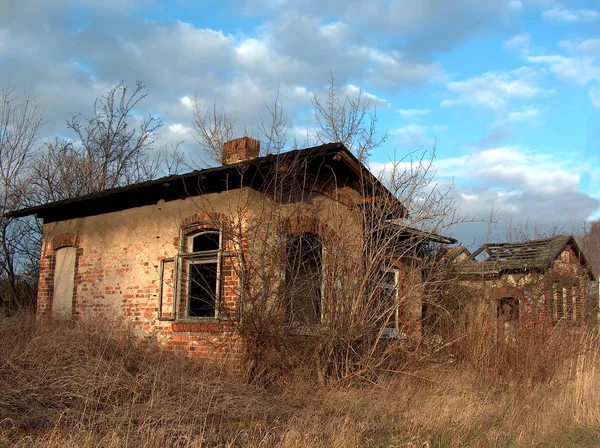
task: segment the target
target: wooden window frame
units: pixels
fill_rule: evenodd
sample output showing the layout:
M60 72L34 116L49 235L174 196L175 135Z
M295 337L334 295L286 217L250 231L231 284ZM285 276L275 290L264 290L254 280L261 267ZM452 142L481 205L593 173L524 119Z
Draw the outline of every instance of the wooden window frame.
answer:
M209 227L211 228L203 228L185 235L185 252L179 255L181 269L185 272L186 277L185 292L185 320L219 319L220 315L221 293L221 274L223 246L223 235L221 229ZM212 264L216 263L216 279L214 303L214 314L211 316L190 316L191 301L190 298L191 284L190 265L195 264ZM219 234L218 249L194 252L192 251L194 238L204 234Z
M398 337L400 333L399 322L399 289L400 269L390 266L379 268L379 281L377 288L389 291L392 290L395 304L393 321L391 322L393 326L387 326L382 329L382 336L388 338L393 338ZM384 283L383 280L384 275L390 273L394 273L394 283Z

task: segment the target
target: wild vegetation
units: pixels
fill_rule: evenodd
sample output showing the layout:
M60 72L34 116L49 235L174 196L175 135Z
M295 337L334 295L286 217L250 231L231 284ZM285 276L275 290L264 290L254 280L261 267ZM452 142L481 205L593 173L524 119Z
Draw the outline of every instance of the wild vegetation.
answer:
M90 447L95 446L161 446L348 447L360 446L437 447L554 447L558 446L591 447L600 444L600 394L596 386L600 378L600 358L596 346L583 336L577 350L557 353L558 345L536 344L533 333L526 336L531 343L514 355L496 359L492 351L507 348L500 346L488 352L488 363L460 342L437 351L408 360L395 371L375 381L332 382L325 387L317 385L302 366L264 388L240 382L239 374L184 359L160 349L153 341L138 339L127 327L115 321L36 320L32 315L17 315L0 327L0 446ZM495 358L500 369L489 369ZM554 360L549 369L544 363Z

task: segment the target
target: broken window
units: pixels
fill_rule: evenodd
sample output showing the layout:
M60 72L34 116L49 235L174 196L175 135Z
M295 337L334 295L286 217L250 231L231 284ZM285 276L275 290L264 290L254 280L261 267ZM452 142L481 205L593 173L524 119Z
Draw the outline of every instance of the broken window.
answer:
M552 313L554 322L557 322L564 318L565 312L565 288L562 284L554 283L552 289L553 287L553 292L552 309Z
M220 292L220 267L221 233L217 230L210 229L202 231L188 237L188 245L184 260L187 273L187 317L216 317L218 313L218 304Z
M288 323L300 323L308 325L321 323L322 271L322 255L323 249L321 240L317 235L310 233L300 233L292 236L288 244L286 252L285 286L286 308L286 315Z
M579 287L576 285L567 285L559 283L554 283L552 286L552 304L551 302L552 318L555 324L560 321L572 324L575 322L581 321L582 317L581 312L577 307L579 299Z
M573 301L572 288L569 287L565 287L564 290L563 296L565 307L565 312L566 318L569 322L573 320L574 311L573 306Z
M497 318L505 322L510 321L519 321L519 299L512 297L503 297L498 301Z
M579 288L576 286L572 286L571 289L572 312L572 320L575 321L580 320L581 317L578 312L577 307L578 298L579 292Z
M398 278L399 274L397 269L393 268L382 268L379 273L379 280L377 285L379 292L376 303L375 310L377 322L385 328L397 328L398 312Z

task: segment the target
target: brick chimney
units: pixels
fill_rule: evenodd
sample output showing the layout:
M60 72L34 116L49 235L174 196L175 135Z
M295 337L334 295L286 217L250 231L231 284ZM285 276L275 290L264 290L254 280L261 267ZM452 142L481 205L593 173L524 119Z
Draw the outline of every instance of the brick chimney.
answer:
M222 161L223 165L232 164L256 158L259 154L260 148L260 141L249 137L244 137L236 139L224 143L222 151Z

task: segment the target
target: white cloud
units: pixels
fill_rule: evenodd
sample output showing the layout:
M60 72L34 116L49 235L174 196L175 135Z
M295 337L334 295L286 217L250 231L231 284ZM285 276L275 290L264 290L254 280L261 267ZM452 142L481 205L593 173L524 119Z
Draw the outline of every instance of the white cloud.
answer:
M359 87L349 83L346 87L349 96L357 97L360 93L362 97L370 101L374 105L379 104L389 106L389 102L388 101L373 94L365 91Z
M542 55L540 56L531 56L527 58L530 63L544 65L548 66L550 70L561 80L581 85L585 85L592 80L600 80L600 67L595 58L591 56L569 57L561 55Z
M262 77L268 79L272 79L275 83L278 81L287 81L293 78L293 73L303 73L310 67L290 56L276 52L266 41L254 38L249 38L242 41L235 49L237 60L243 70L247 70L258 78Z
M559 47L564 49L568 52L578 54L600 55L600 39L596 38L591 38L589 39L585 39L574 42L573 41L565 40L559 42Z
M571 164L572 155L560 154L551 155L546 153L532 151L516 146L502 146L457 157L437 160L435 164L439 177L453 177L457 179L476 179L482 186L500 191L525 191L541 195L550 195L562 192L577 192L581 173L586 167Z
M429 109L399 109L398 112L402 117L407 119L411 119L425 115L430 113L432 111Z
M192 134L192 128L183 124L179 123L175 123L167 126L167 130L169 134L170 134L174 137L174 141L178 141L182 139L189 139Z
M567 153L550 154L545 151L534 151L518 146L500 146L489 150L472 152L461 156L437 159L432 166L435 173L434 182L439 185L453 185L452 195L462 214L481 221L473 224L472 228L461 228L451 233L467 244L472 238L481 238L489 230L485 221L493 210L495 220L500 221L501 225L491 230L503 232L511 224L522 225L526 223L539 229L551 229L558 222L566 226L579 224L589 218L600 207L600 201L578 190L581 174L591 168L571 162L577 158ZM374 171L385 177L392 171L393 163L383 164L373 164ZM411 170L411 165L406 163L402 165L406 170Z
M519 0L510 0L508 4L508 8L516 12L521 12L524 8L522 2Z
M463 199L467 201L475 201L480 199L480 196L476 194L469 194L461 193L459 196Z
M584 87L591 83L600 83L600 39L596 38L573 40L563 40L559 42L558 47L564 50L569 55L558 54L526 55L525 58L529 63L547 67L549 71L562 81ZM588 92L592 105L597 108L598 98L597 87L591 87Z
M528 224L539 229L549 229L554 227L557 223L562 226L577 225L589 218L600 207L600 202L592 197L580 191L578 187L581 174L588 168L569 162L573 159L572 154L562 154L550 155L546 153L527 150L517 146L504 146L484 151L471 153L459 157L436 160L434 166L440 179L454 179L455 197L463 213L475 218L484 219L493 211L498 224L493 231L503 233L508 226ZM466 242L476 234L483 235L488 224L482 222L480 228L473 230L458 229L453 235Z
M187 95L182 97L179 100L180 104L186 109L191 111L194 105L194 101Z
M453 81L447 84L447 90L453 97L442 101L441 106L448 107L459 105L469 105L497 110L508 106L511 101L528 99L553 94L553 90L547 90L538 86L535 73L532 69L525 67L520 68L507 73L491 72L461 81Z
M519 34L505 41L504 44L507 49L514 50L518 50L522 49L527 46L528 46L531 41L531 36L527 34Z
M505 119L505 122L510 123L532 123L539 124L539 119L541 115L540 111L536 107L530 106L523 106L521 109L512 111L508 113Z
M412 123L402 127L394 129L390 132L393 138L393 142L399 145L407 145L420 146L426 143L430 143L434 140L428 138L427 133L428 127L416 123Z
M554 9L547 10L542 13L542 18L548 21L559 24L572 24L582 22L593 22L600 19L600 12L588 9L575 9L553 8Z
M593 107L597 109L600 109L600 87L596 86L592 86L594 87L590 87L589 92L590 101L591 101Z
M423 83L432 78L440 75L442 71L439 65L433 62L424 62L410 58L404 53L396 50L386 51L373 47L361 45L350 48L348 52L348 58L356 58L357 61L362 61L367 70L369 81L382 88L392 89L397 90L399 86L416 85Z

